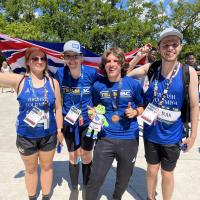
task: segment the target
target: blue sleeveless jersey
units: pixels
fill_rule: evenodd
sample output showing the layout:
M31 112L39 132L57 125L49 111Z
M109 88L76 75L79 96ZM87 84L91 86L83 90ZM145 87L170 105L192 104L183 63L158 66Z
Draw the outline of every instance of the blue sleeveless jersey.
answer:
M144 138L149 141L160 144L175 144L181 141L182 138L184 134L184 130L182 120L180 114L181 114L180 110L181 110L184 98L183 97L183 92L184 86L183 88L182 72L182 68L179 64L179 66L178 70L172 79L172 83L170 84L168 92L163 104L161 112L159 114L158 118L155 123L150 126L145 123L144 124L144 131L143 129ZM161 96L165 88L166 84L169 80L160 75L158 83L158 90L157 94L155 98L153 98L153 94L154 90L155 80L151 82L149 88L145 94L145 101L146 105L152 101L154 105L158 106L159 103L161 99Z
M23 121L28 113L32 110L34 106L38 107L39 109L44 110L43 104L44 102L44 87L40 88L34 88L35 95L34 95L30 85L29 82L30 78L25 78L24 81L24 85L22 90L17 99L19 103L19 112L16 124L17 130L17 134L28 138L41 138L46 136L55 134L57 129L54 111L55 105L55 96L49 81L50 80L46 79L46 86L48 101L49 121L49 129L44 129L44 125L43 123L39 123L33 128Z
M58 81L60 85L61 91L63 98L63 107L62 112L64 117L67 114L73 104L77 108L81 109L84 122L84 126L88 125L90 121L88 117L88 110L87 105L93 106L91 88L94 83L97 79L99 75L97 73L96 69L92 68L93 67L82 66L82 76L77 79L73 79L73 77L69 74L69 70L68 67L59 68L56 74L56 78ZM65 125L69 125L68 121L63 120ZM81 98L81 94L82 92L82 96Z
M106 137L116 139L134 139L138 137L139 133L139 129L138 125L137 118L135 118L129 119L124 116L125 110L126 108L127 110L128 103L131 102L131 104L132 108L136 108L140 106L143 106L143 94L142 90L141 85L138 81L130 77L124 77L122 83L119 102L118 114L120 118L119 122L116 123L112 122L112 118L113 114L115 114L112 104L112 98L111 98L109 90L113 91L114 97L114 101L116 98L119 82L117 82L113 83L109 82L107 78L103 78L95 83L93 87L93 100L95 104L95 105L102 104L106 109L105 117L108 122L109 126L107 127L103 127L102 133L102 137Z

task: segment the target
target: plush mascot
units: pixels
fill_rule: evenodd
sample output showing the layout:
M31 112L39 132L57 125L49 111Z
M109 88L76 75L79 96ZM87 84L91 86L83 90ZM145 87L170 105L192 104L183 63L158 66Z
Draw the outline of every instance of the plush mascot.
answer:
M93 115L93 120L90 122L87 133L86 134L87 137L91 137L92 135L93 139L97 139L97 136L103 126L108 127L109 124L108 123L104 115L106 111L105 112L105 107L101 105L96 106L98 107L94 107L94 111L90 110L88 112L89 115ZM92 132L93 130L93 134Z

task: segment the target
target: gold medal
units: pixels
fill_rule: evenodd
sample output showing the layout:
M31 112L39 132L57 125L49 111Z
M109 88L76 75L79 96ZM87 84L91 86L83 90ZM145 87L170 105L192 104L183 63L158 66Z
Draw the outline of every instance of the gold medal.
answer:
M116 123L119 121L119 116L117 114L113 114L115 115L112 115L112 120L115 124Z

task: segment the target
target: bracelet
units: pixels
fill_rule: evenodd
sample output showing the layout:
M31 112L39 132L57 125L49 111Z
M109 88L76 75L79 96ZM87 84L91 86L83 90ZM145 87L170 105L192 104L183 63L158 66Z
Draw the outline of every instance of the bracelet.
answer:
M58 130L57 128L57 132L63 132L63 128L59 128Z

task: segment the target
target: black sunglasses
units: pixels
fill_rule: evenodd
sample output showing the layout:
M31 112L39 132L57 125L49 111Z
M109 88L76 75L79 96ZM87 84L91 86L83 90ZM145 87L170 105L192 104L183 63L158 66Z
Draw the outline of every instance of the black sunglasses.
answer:
M45 57L32 57L31 60L35 62L38 62L40 60L42 62L46 62L47 60L47 58Z

